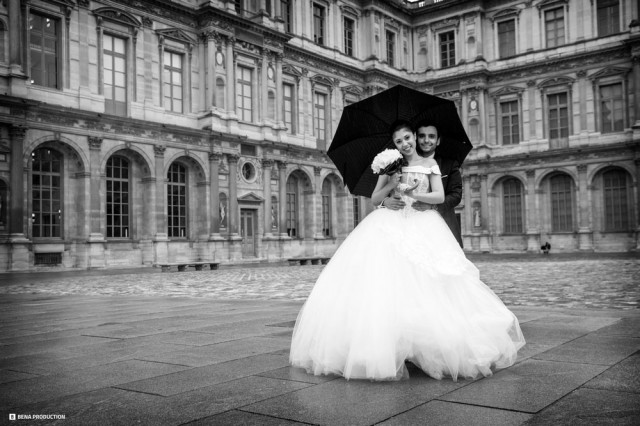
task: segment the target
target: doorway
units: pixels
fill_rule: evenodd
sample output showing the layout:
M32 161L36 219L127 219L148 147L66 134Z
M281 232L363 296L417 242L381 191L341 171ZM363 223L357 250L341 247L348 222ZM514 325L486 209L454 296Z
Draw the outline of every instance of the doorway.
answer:
M241 223L242 251L243 257L256 257L256 223L257 211L252 209L241 209Z

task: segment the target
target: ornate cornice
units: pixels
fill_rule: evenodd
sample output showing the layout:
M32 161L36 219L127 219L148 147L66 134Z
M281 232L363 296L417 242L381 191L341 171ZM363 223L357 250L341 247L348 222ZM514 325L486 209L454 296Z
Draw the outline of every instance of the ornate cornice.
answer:
M96 9L92 11L93 14L100 18L108 20L127 26L138 28L142 26L142 23L132 14L117 8L111 7L101 7L103 8Z
M156 30L156 34L160 37L168 38L185 44L192 45L196 43L196 40L192 39L187 33L179 29L173 28L166 29L162 29Z

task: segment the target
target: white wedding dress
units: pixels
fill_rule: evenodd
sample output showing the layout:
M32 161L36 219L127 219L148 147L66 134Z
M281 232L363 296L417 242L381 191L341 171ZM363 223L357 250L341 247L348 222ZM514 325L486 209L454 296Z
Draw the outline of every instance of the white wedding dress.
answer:
M434 210L419 212L409 206L411 199L406 198L407 206L402 210L378 209L367 216L342 243L322 272L298 316L293 333L290 355L291 364L315 375L334 374L350 379L394 380L408 377L405 360L411 362L437 380L447 375L455 380L459 377L472 378L492 375L492 368L506 368L515 362L518 351L525 343L517 318L480 279L478 269L468 260L441 216ZM420 183L417 192L428 192L430 173L440 173L438 167L403 167L403 179L413 182L417 178Z

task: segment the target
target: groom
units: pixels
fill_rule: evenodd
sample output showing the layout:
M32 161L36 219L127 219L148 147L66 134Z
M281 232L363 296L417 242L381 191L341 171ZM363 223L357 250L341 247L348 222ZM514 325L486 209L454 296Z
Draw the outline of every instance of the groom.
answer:
M435 158L442 174L442 181L445 194L445 199L443 203L436 206L437 211L441 214L447 224L461 247L463 246L460 227L455 215L455 207L460 203L462 196L462 179L458 162L452 159L436 156ZM419 154L426 158L434 157L436 149L440 142L440 138L436 127L427 123L422 123L417 130L417 145L416 149ZM398 197L391 197L385 199L381 205L394 210L404 207L404 202ZM417 201L412 205L415 210L423 211L428 209L431 205Z

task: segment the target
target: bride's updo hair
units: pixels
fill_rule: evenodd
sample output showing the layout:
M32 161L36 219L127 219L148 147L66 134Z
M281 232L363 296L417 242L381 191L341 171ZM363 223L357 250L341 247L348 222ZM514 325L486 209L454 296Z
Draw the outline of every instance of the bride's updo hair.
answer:
M389 134L391 138L395 132L402 129L406 129L413 133L415 133L415 131L409 121L403 120L396 120L390 127L390 129Z

